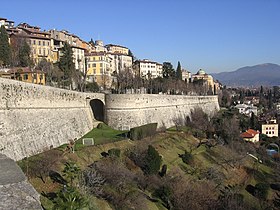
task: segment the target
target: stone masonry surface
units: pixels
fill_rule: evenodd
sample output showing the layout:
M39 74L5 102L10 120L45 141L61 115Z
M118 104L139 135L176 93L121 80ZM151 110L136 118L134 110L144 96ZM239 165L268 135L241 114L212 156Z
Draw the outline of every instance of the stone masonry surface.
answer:
M0 154L0 209L7 210L37 210L42 209L40 204L39 195L33 187L28 183L26 178L21 170L13 160L9 158L2 154Z
M174 126L174 120L184 120L186 116L190 115L191 110L197 107L201 107L203 111L209 115L213 115L217 111L219 110L218 97L216 96L194 96L172 95L163 95L141 94L136 95L130 94L132 95L106 95L105 101L106 107L106 121L111 127L122 130L129 130L130 128L138 126L149 123L158 123L158 128L164 126L167 128Z
M0 152L15 160L19 160L25 157L31 156L53 147L57 147L63 144L67 143L75 138L79 138L92 129L94 125L94 118L89 103L91 99L98 99L104 102L104 94L82 93L50 87L37 85L11 80L0 78Z

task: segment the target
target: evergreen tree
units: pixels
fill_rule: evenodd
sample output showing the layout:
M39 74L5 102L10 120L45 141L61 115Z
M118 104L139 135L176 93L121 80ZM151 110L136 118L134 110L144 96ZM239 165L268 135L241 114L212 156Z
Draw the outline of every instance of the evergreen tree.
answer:
M144 172L147 174L157 174L160 169L161 164L162 160L161 156L159 154L155 148L149 144L147 153L145 157L145 161Z
M4 26L2 25L0 29L0 66L5 66L10 65L11 59L11 49L9 43L9 37Z
M173 65L169 62L164 62L163 65L163 77L166 78L174 78L175 76L175 70L173 69Z
M75 65L73 61L73 52L71 47L66 41L62 49L62 55L59 62L59 68L63 71L64 75L64 81L68 81L71 84L73 77L72 79L75 69Z
M176 71L176 76L178 80L182 80L182 71L180 62L178 60L178 63Z
M32 60L30 55L31 53L31 49L29 45L26 41L27 40L22 40L22 41L20 45L18 57L19 61L19 66L24 67L31 66L32 64Z

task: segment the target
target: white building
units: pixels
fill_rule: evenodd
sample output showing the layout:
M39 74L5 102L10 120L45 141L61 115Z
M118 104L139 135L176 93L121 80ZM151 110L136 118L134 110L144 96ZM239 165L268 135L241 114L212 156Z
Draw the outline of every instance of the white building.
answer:
M262 134L264 134L268 136L269 137L278 137L278 124L276 120L277 119L274 119L270 120L264 124L262 124Z
M152 78L163 77L162 68L162 64L160 64L156 62L145 59L143 60L139 60L135 61L134 65L134 69L136 72L136 74L138 74L142 77L148 78Z
M117 53L112 53L108 52L107 54L111 59L110 63L111 65L112 73L119 73L119 72L128 68L131 69L132 67L132 57L128 55Z
M187 82L191 82L190 81L192 77L192 76L191 72L188 71L184 69L182 69L182 80Z
M2 25L7 29L9 29L14 27L14 21L7 20L6 18L0 18L0 28Z
M235 106L236 110L237 108L240 114L244 114L250 116L251 116L251 113L254 113L254 115L257 115L257 107L252 105L251 103L250 105L244 104L239 104Z

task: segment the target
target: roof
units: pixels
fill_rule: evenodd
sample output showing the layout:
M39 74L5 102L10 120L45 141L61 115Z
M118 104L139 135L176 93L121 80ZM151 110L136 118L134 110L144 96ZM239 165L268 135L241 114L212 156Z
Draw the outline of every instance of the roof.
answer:
M17 73L15 72L24 73L44 73L43 71L39 70L32 70L28 67L18 67L11 69L7 72L10 73Z
M197 75L205 75L206 74L204 70L200 69L197 73Z
M108 44L104 46L107 47L111 47L112 46L119 47L127 49L129 48L119 45L113 44Z
M84 55L89 56L94 56L105 55L108 53L101 51L103 52L95 52L87 53Z
M146 59L143 60L136 60L135 63L139 62L140 63L150 63L158 65L163 65L154 61L151 61Z
M247 131L242 133L240 136L243 138L253 138L258 134L261 132L252 129L248 129Z

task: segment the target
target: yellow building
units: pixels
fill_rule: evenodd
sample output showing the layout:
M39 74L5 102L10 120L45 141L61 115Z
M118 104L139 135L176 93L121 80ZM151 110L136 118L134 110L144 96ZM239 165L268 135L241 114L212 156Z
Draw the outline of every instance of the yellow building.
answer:
M21 38L25 39L30 46L31 48L31 55L33 59L35 65L39 63L42 59L45 59L50 62L53 62L53 58L51 50L51 42L50 33L45 31L40 31L40 28L35 26L30 26L30 25L26 23L22 23L17 26L15 30L11 32L10 37L13 39Z
M8 78L17 80L30 83L44 85L46 84L46 79L45 74L43 71L37 70L32 70L28 67L24 67L24 68L19 67L10 70L5 74L5 78Z
M110 58L107 53L103 52L94 52L86 54L87 66L87 77L88 81L94 81L98 83L98 85L103 86L109 87L111 83L111 73Z
M217 94L219 89L220 89L220 85L219 83L214 81L213 77L205 72L204 70L200 69L197 73L192 75L191 78L192 76L192 82L193 82L197 81L202 80L205 82L207 89L212 91L214 93L212 94Z

